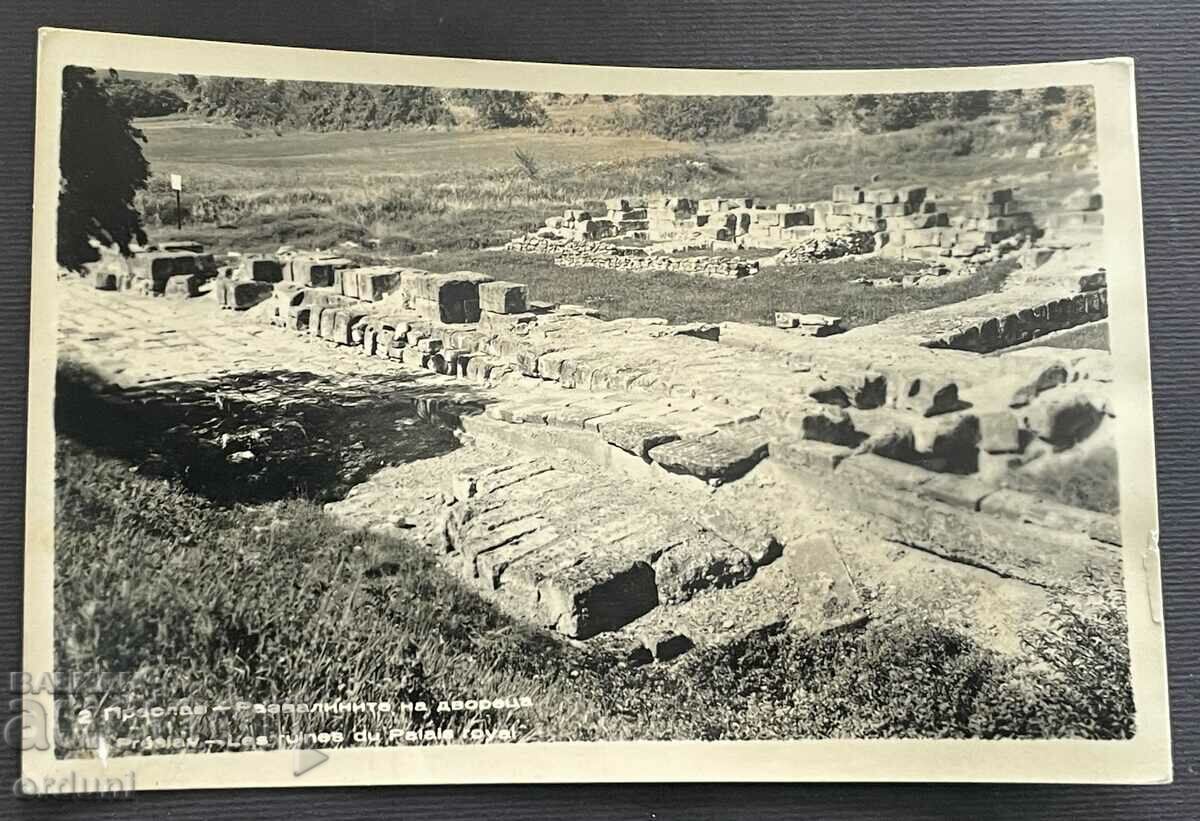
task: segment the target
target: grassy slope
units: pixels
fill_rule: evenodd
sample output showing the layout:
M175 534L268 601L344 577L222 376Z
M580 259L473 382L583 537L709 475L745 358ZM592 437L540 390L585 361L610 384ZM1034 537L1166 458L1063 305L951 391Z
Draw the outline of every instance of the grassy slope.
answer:
M211 711L206 717L103 722L104 737L193 736L202 739L265 735L319 732L369 730L386 734L393 729L509 730L524 740L797 738L810 737L1129 735L1133 723L1123 616L1118 607L1095 619L1064 615L1060 632L1033 648L1045 663L1028 667L978 649L967 639L930 624L882 624L813 640L785 632L691 653L675 664L632 667L603 653L569 646L507 617L460 584L420 549L395 539L342 528L310 501L292 500L251 507L219 507L169 481L140 475L124 461L98 455L64 438L58 447L55 636L58 669L80 673L121 671L136 674L132 690L112 694L103 702L71 702L61 716L80 706L266 703L425 701L433 711L277 718ZM533 706L515 710L438 712L440 699L525 698Z
M146 152L155 176L140 203L154 234L171 237L175 232L159 226L173 221L174 198L165 181L170 172L185 175L185 207L196 216L183 231L220 249L271 250L283 242L317 246L376 238L391 252L481 247L496 244L570 206L596 207L603 199L619 196L754 196L765 202L804 202L827 198L834 183L876 181L881 185L921 182L953 189L961 183L1000 174L1049 175L1027 194L1063 193L1089 181L1074 169L1075 158L1024 159L1033 137L1013 132L1003 119L963 125L933 124L906 132L869 136L781 128L728 143L696 144L669 142L645 135L595 132L588 123L603 114L603 103L590 103L550 112L558 131L515 129L499 131L419 131L258 134L247 139L234 127L179 116L139 122L148 137ZM513 153L518 149L534 158L537 168L533 177L521 169Z

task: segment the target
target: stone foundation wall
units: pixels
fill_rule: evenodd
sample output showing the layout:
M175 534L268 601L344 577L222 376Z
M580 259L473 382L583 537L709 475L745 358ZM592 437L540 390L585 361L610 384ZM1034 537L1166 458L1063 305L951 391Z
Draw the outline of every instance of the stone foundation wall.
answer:
M925 347L954 349L981 353L988 353L1023 343L1047 334L1104 319L1108 316L1107 290L1101 277L1096 285L1070 297L1063 297L999 316L991 317L925 343Z
M556 264L565 267L595 267L617 270L660 271L734 279L757 274L760 266L759 261L727 256L700 256L678 257L650 253L644 248L619 246L604 242L564 238L548 231L525 235L509 242L505 249L529 253L554 255Z
M834 186L831 199L809 203L756 204L753 198L609 200L603 213L571 208L560 217L547 218L543 237L589 242L620 236L662 243L733 243L738 246L795 249L806 261L879 250L882 256L923 261L966 259L989 261L1033 241L1048 249L1073 247L1098 240L1103 232L1102 200L1098 193L1079 192L1061 201L1020 198L1012 188L977 188L936 192L919 185L896 188L873 188L844 184ZM825 242L830 234L870 236L872 240L832 246L833 254L816 251L815 242Z

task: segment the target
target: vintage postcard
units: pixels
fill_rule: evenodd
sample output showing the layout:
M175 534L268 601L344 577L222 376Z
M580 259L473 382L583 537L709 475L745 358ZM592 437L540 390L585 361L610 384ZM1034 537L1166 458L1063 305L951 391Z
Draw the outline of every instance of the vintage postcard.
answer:
M1152 782L1171 779L1133 70L1129 59L991 68L814 72L616 68L405 57L46 30L40 46L32 298L24 665L11 681L24 702L23 793L177 788L493 782L802 780Z

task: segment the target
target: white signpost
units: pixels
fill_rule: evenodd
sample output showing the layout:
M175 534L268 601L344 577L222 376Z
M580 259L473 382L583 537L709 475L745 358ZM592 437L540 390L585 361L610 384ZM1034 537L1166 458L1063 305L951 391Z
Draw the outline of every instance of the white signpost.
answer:
M177 227L180 231L182 228L181 196L182 186L182 176L178 174L170 174L170 183L171 189L175 191L176 197L176 203Z

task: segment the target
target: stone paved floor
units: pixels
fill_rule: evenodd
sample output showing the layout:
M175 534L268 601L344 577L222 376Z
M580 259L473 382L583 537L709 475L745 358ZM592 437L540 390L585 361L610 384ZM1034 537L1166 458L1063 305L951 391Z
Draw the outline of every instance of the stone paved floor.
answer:
M370 404L382 398L436 396L507 405L531 402L529 383L483 386L423 370L405 369L399 362L361 355L358 350L272 327L249 315L219 310L211 297L179 301L97 291L81 281L63 281L59 293L59 356L93 368L106 382L135 391L156 390L168 394L177 383L235 385L242 399L282 407L313 392L346 405ZM1043 590L876 539L854 537L830 567L840 593L857 588L870 602L873 615L901 614L916 600L948 600L940 593L955 590L957 600L944 606L964 622L988 625L998 647L1012 648L1017 628L1039 610ZM683 386L672 413L694 414L699 428L739 422L743 408L792 401L812 377L809 370L777 351L731 350L689 338L662 339L617 328L607 334L614 357L635 356L639 368ZM501 424L502 414L487 414L458 447L378 471L329 509L352 525L394 527L399 519L423 519L426 527L438 513L439 498L456 470L520 460L548 448L546 427ZM630 624L624 632L688 630L701 642L721 640L780 617L813 620L812 589L798 589L790 563L774 562L739 587L703 590L688 601L655 609ZM667 515L689 517L705 505L708 491L700 482L684 491L603 469L559 446L556 467L569 482L579 479L595 497L612 496L614 504L590 508L590 525L598 528ZM788 485L717 491L735 500L739 493L777 510L794 510L797 517L786 536L798 543L837 524L837 516L800 503ZM531 396L571 404L591 394L546 383ZM522 446L487 436L486 425L522 429L531 439ZM682 398L721 384L728 400L714 405ZM564 526L565 518L550 510L547 526ZM483 595L505 595L481 585ZM797 341L797 350L813 344Z

